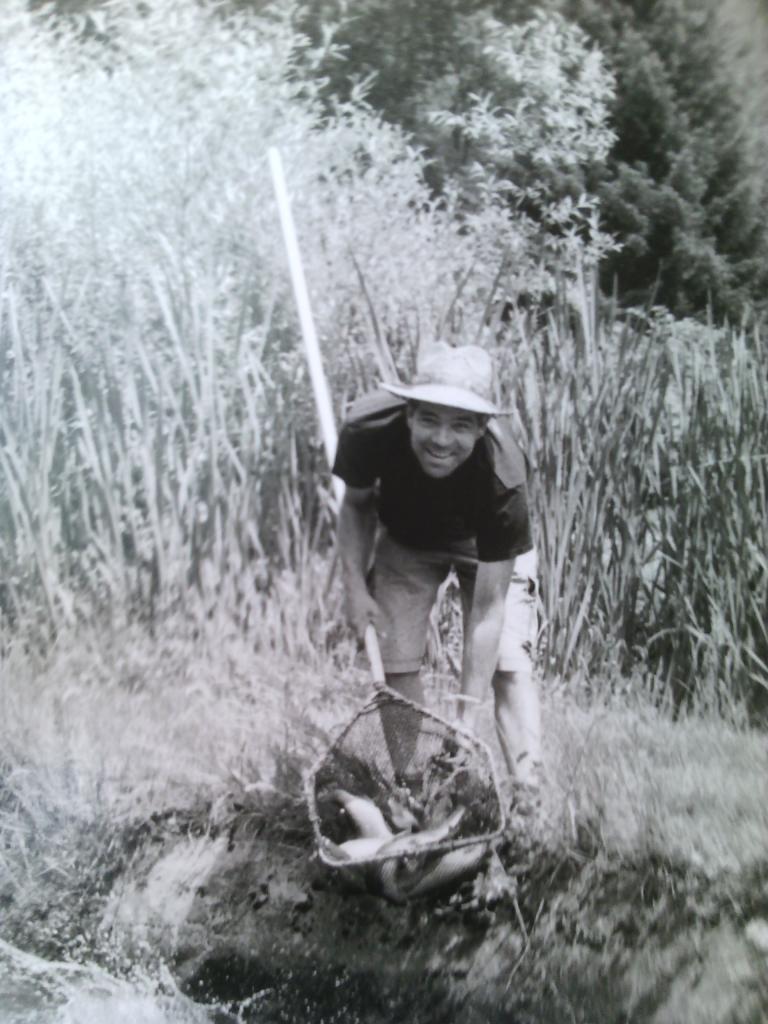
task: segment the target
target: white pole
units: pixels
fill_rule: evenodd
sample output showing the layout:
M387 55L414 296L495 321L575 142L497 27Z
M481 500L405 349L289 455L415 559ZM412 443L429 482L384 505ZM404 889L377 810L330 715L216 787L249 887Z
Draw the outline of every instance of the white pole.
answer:
M337 442L337 435L331 401L314 324L308 292L280 155L276 148L270 146L268 155L298 312L323 439L329 466L333 466ZM385 685L385 677L377 637L373 625L368 625L365 634L365 643L374 681L378 685ZM333 475L332 480L337 509L341 507L344 494L344 483Z
M337 442L337 435L329 390L323 369L321 354L313 320L308 292L280 155L276 148L269 147L268 156L293 286L319 420L329 466L333 466ZM332 479L337 506L341 504L344 492L344 483L335 475Z

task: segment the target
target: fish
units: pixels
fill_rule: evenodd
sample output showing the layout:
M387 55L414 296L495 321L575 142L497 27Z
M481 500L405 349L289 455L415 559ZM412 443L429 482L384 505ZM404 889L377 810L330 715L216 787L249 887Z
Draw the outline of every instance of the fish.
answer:
M420 856L415 863L408 863L408 859L419 853L424 853L430 846L446 840L456 831L464 814L464 808L460 807L443 822L434 828L416 833L403 833L382 844L377 852L379 856L388 855L388 859L377 865L379 884L382 894L391 901L397 903L404 903L422 878L426 865Z
M433 828L416 832L405 832L392 837L390 841L382 844L378 851L379 855L406 856L425 850L424 848L446 840L456 831L464 815L465 811L463 807L459 807L445 821Z
M378 807L368 798L356 796L343 789L336 789L332 795L348 814L359 834L339 844L323 838L323 851L328 862L334 862L357 881L358 887L373 889L393 903L400 904L446 887L460 880L478 867L487 853L488 843L474 844L449 851L435 858L430 848L455 834L465 814L465 808L459 807L437 825L429 829L414 831L410 820L406 830L394 834ZM360 863L384 857L377 863Z
M344 849L345 844L337 845L324 836L321 840L321 847L327 863L343 869L342 879L345 885L359 892L367 892L370 888L370 880L365 865L360 865L351 859L349 849ZM371 840L360 840L364 842L371 842ZM382 840L374 840L379 844Z
M349 859L358 860L368 859L376 857L379 853L381 846L388 841L377 837L361 837L351 839L339 844L339 848Z
M389 839L393 837L393 832L387 824L381 811L373 801L363 797L355 796L344 789L335 789L332 795L341 805L353 821L359 832L361 837L372 838Z
M321 851L327 860L335 860L342 863L349 860L349 854L340 846L325 836L322 836L319 843Z
M489 848L488 843L477 843L452 850L442 856L430 870L421 874L412 884L406 886L404 894L408 899L418 898L455 884L478 869Z
M395 827L402 831L413 831L418 829L419 824L419 820L411 809L406 801L395 796L390 796L387 801L387 805L390 819Z
M351 861L358 861L375 857L380 847L387 840L376 837L372 838L366 837L353 838L339 844L335 843L323 836L322 846L327 858L335 860L342 864Z

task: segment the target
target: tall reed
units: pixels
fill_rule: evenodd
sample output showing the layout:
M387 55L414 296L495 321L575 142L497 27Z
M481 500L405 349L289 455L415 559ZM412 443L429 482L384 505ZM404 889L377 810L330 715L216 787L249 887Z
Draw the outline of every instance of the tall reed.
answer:
M79 21L51 23L17 5L0 15L9 60L0 90L0 146L9 156L0 169L0 604L9 617L57 626L111 607L128 607L153 619L166 608L200 601L207 614L226 592L246 622L260 620L265 587L287 568L299 573L328 542L327 471L313 442L314 418L266 158L270 143L283 153L328 372L340 412L361 381L376 379L403 320L428 320L481 245L491 247L514 229L497 210L495 228L456 222L448 210L429 201L422 160L401 131L378 120L360 96L329 114L319 100L322 84L313 73L318 57L284 11L252 17L211 6L149 1L138 14L116 4L103 12L99 40L78 34ZM426 287L415 299L406 270L419 264ZM309 548L298 540L298 516L312 524ZM479 271L469 291L482 291L486 273Z
M83 44L64 29L47 33L21 8L6 26L14 55L0 91L0 145L11 154L0 170L0 602L5 618L54 628L118 607L157 623L168 609L182 607L209 625L226 613L265 645L310 658L314 647L332 644L341 608L325 560L332 543L328 472L320 450L264 155L270 142L283 150L325 361L339 417L353 395L387 375L410 372L418 344L435 336L482 342L498 352L502 388L519 406L522 433L533 463L532 500L542 574L542 647L546 672L589 679L641 670L662 690L720 707L747 697L758 707L766 682L766 445L765 348L762 338L651 314L623 315L601 305L594 281L563 265L567 294L542 313L507 317L522 289L533 297L550 279L527 250L525 230L498 204L473 212L431 199L422 160L399 131L376 120L361 99L324 113L311 67L318 58L285 18L223 18L203 6L177 4L176 33L169 39L161 4L149 3L142 18L109 8L110 49Z
M664 314L620 316L610 307L595 314L597 293L584 282L579 301L560 304L535 331L521 315L513 331L515 341L500 353L519 401L527 446L534 463L532 499L542 575L543 646L548 670L562 676L580 672L585 678L640 670L673 695L678 705L691 701L732 712L745 701L756 710L765 707L768 659L765 609L768 601L766 471L768 444L765 348L760 336L688 321L676 322Z

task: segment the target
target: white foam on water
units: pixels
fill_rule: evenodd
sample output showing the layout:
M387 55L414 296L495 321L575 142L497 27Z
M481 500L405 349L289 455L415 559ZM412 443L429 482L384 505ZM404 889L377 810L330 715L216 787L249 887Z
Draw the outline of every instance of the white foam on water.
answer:
M211 1024L212 1017L205 1007L195 1003L179 991L168 971L161 964L153 976L143 969L133 968L123 977L117 977L95 964L76 964L60 961L48 961L20 950L0 940L0 1024Z
M175 995L161 996L141 993L126 982L123 991L113 991L109 993L79 992L61 1009L51 1024L124 1024L211 1024L212 1019L203 1007L196 1005L179 993Z

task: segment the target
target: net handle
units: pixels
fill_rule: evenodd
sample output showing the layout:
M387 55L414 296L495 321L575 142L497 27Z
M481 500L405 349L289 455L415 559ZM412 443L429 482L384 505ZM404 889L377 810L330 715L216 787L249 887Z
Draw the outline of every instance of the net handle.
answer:
M370 666L373 683L378 688L382 688L386 686L386 678L376 630L372 623L369 623L365 630L364 639L366 652Z
M308 289L306 283L301 255L280 153L276 147L269 147L267 156L270 167L289 268L298 310L301 331L328 464L332 469L338 440L330 393L322 363L322 357L312 314ZM373 625L369 624L365 632L365 647L371 668L374 685L380 688L386 686L385 675L377 638ZM341 479L332 474L332 481L336 513L341 508L345 489Z

